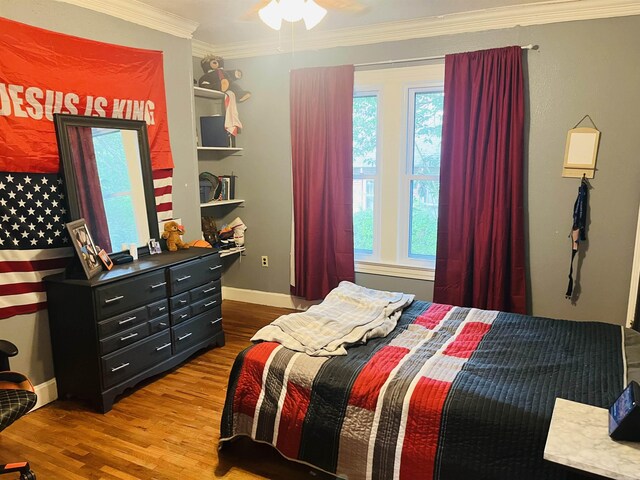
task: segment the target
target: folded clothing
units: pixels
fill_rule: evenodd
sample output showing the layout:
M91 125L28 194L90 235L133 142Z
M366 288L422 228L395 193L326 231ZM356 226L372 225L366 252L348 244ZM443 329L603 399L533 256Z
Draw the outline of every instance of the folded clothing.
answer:
M415 295L369 289L343 280L320 304L311 307L306 311L282 316L260 330L252 337L251 341L272 341L280 343L287 348L314 356L334 356L347 354L346 348L352 345L365 343L368 339L383 337L389 334L395 327L403 309L413 301Z

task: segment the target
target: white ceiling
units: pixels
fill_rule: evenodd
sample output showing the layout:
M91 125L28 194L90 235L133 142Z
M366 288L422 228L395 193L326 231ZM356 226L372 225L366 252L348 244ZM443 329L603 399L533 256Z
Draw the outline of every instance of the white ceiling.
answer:
M194 39L214 45L243 42L272 41L284 32L279 33L271 29L259 20L255 7L259 2L248 0L141 0L142 3L199 23L198 27L193 34ZM557 3L577 2L581 0L564 0L552 2L544 0L358 0L365 8L360 13L330 9L324 20L314 30L315 34L340 29L422 18L435 17L472 11L479 11L526 4ZM295 26L301 35L305 32L301 21ZM319 4L323 5L323 0L316 0Z
M640 0L369 0L358 0L365 8L358 12L330 9L325 19L311 31L306 31L302 23L290 24L284 22L281 32L273 31L259 20L256 7L260 2L254 0L57 0L87 8L177 36L192 39L193 56L200 57L213 52L228 58L237 58L276 54L288 51L299 51L351 46L403 40L561 22L636 15L640 15ZM315 0L319 3L349 3L350 0Z

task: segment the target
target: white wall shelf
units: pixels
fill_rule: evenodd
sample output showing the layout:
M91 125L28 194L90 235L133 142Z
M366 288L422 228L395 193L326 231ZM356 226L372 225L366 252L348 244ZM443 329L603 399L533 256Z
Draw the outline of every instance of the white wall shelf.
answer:
M226 95L225 93L220 91L194 86L193 88L195 97L198 97L216 99L223 99Z
M220 257L224 257L236 254L240 254L246 250L246 247L242 246L243 247L236 247L226 250L220 250Z
M224 205L229 205L245 203L243 199L233 199L231 200L222 200L212 201L204 203L201 203L200 206L202 208L208 207L212 207Z
M237 152L241 152L244 148L234 147L212 147L198 146L197 149L199 151L225 152L229 152L229 154L232 154Z

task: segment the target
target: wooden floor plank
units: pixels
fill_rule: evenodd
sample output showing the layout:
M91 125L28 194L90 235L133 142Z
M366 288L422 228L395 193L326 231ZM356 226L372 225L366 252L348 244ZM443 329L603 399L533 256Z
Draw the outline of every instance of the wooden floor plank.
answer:
M88 479L123 480L138 479L142 480L207 479L248 480L274 479L291 480L323 480L335 478L282 458L273 448L244 439L239 439L218 452L219 428L230 369L237 354L250 344L250 339L255 331L289 310L225 300L223 304L223 321L226 338L226 346L205 351L183 365L140 386L119 399L108 414L96 413L88 404L73 400L56 401L25 416L0 434L0 463L25 460L30 462L39 479L84 480Z

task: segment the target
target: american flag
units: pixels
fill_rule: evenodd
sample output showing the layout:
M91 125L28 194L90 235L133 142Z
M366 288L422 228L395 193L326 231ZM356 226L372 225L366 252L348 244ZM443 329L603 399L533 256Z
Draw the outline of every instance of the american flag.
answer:
M44 276L58 272L66 266L73 252L69 245L65 224L69 221L61 178L56 174L22 173L2 173L0 180L0 318L33 312L46 307L46 297L41 280Z
M65 225L70 220L62 180L58 174L22 173L0 173L0 319L33 312L46 308L46 296L42 277L62 271L66 267L74 253L70 245ZM159 222L172 218L172 169L153 171L155 195Z

